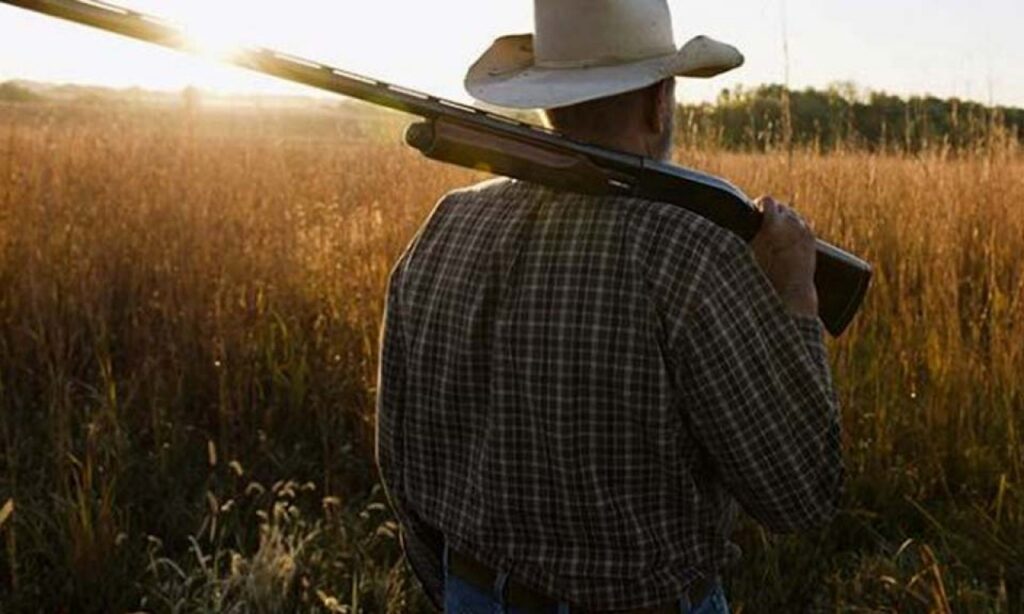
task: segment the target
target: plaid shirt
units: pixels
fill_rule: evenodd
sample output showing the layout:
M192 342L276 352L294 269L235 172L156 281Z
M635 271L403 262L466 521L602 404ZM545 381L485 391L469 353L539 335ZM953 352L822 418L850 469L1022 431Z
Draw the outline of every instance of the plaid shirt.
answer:
M383 334L378 401L378 463L392 504L403 529L406 555L435 603L443 592L440 552L444 539L455 550L495 568L510 569L513 578L551 596L597 610L655 606L680 597L697 575L717 572L739 554L728 541L738 506L773 531L790 531L825 523L834 513L843 476L838 415L819 320L789 315L742 240L681 208L637 199L569 194L522 182L499 180L445 196L397 264L390 278Z

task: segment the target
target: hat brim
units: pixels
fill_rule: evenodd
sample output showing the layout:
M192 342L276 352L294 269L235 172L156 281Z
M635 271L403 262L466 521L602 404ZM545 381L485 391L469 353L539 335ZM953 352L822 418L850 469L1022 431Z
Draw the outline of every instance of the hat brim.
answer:
M533 34L500 37L470 69L464 82L469 94L479 101L502 107L520 109L546 109L566 106L639 89L670 77L708 78L741 66L745 59L735 47L704 36L695 37L675 53L632 62L569 68L546 68L536 64L533 49Z

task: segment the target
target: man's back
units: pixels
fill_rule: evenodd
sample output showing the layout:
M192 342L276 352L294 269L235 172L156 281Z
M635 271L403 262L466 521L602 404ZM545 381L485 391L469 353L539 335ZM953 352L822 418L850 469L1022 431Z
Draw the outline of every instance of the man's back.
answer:
M741 240L680 208L633 199L566 194L518 181L497 181L446 196L395 269L390 289L382 360L379 455L383 476L404 526L440 532L452 549L492 567L509 567L522 583L578 604L604 609L660 604L678 596L694 578L730 563L734 499L768 527L785 531L828 519L841 481L837 416L818 322L788 315Z

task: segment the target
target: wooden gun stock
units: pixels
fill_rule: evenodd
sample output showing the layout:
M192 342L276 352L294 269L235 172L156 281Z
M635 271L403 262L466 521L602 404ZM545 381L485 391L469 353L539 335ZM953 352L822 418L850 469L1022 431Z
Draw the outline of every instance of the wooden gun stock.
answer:
M565 151L453 121L440 119L412 124L406 132L406 142L432 159L569 191L601 195L614 194L632 196L678 205L705 217L750 242L760 228L762 215L738 189L718 179L690 170L642 159L634 166L616 159L618 169L605 168L583 153ZM836 337L844 332L857 312L865 296L872 274L871 267L858 257L818 239L815 282L819 296L819 315L827 330Z

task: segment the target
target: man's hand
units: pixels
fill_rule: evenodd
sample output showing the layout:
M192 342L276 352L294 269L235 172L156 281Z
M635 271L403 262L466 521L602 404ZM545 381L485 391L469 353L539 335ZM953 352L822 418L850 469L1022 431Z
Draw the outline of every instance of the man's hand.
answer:
M791 208L775 201L770 197L761 197L757 202L764 214L763 225L751 244L756 259L788 310L795 315L818 317L818 299L814 281L816 258L815 235L805 221Z

